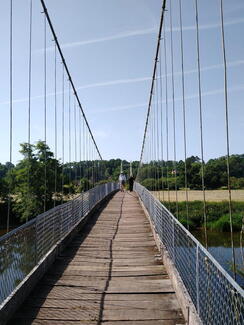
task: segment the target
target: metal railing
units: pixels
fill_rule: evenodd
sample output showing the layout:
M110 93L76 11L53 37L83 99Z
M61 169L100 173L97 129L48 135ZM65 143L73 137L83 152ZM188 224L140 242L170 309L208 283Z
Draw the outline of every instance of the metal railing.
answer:
M106 183L95 187L88 191L81 194L76 198L68 202L58 206L44 213L39 215L25 224L15 229L7 234L0 237L0 307L18 285L31 271L46 254L60 241L75 228L80 221L87 215L96 204L112 192L118 189L118 183Z
M158 200L144 187L138 183L135 183L134 187L148 212L157 233L163 245L167 251L179 274L189 294L201 320L206 325L244 325L244 291L219 264L190 232L164 207L162 203Z

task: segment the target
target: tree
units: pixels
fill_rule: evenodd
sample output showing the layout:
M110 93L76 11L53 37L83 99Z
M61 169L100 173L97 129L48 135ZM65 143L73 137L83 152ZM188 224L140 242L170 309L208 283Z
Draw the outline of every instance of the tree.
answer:
M59 162L53 158L53 154L48 147L43 141L39 141L35 146L27 143L21 144L21 148L20 152L24 157L11 172L11 187L15 196L14 211L17 212L21 220L27 220L32 218L44 211L44 200L46 203L46 209L53 207L53 201L55 178L56 176L57 185L61 183L61 168ZM60 186L57 186L57 190L60 190Z

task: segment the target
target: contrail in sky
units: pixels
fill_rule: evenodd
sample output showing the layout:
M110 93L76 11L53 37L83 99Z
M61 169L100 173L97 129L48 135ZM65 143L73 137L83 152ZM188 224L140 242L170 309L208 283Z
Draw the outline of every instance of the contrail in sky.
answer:
M134 78L126 79L120 79L89 84L77 87L77 90L87 89L91 88L102 87L117 85L135 83L149 81L151 80L151 77L147 76L149 77ZM211 70L223 68L223 64L215 64L217 65L212 65L204 67L201 68L201 71L211 71ZM244 60L237 60L235 61L231 61L226 65L229 67L235 67L244 64ZM15 99L14 98L13 103L21 103L29 101L28 100L28 96L24 98ZM196 69L190 69L192 70L187 70L186 69L185 74L193 74L198 72L198 70ZM41 95L36 95L38 96L33 96L32 95L31 100L36 100L41 99L45 96ZM10 101L2 101L4 102L0 102L0 105L8 105ZM181 71L177 71L173 74L176 76L180 76L182 73ZM54 96L55 94L53 91L52 93L48 93L47 96L48 97ZM61 95L62 93L63 92L59 91L58 90L57 95ZM171 76L170 72L167 76L167 78ZM162 78L165 78L165 75L162 75ZM66 94L69 91L65 91Z
M137 30L123 32L109 36L98 38L88 40L72 42L68 43L61 44L61 49L71 48L98 43L115 40L131 37L136 36L151 34L157 33L158 32L158 28L157 27L153 27L153 28ZM212 24L200 25L199 28L203 30L206 30L220 27L220 23L214 23ZM239 19L232 20L225 22L225 26L230 26L232 25L244 23L244 17ZM195 30L197 26L193 25L190 25L192 26L184 26L183 29L185 31ZM177 25L177 27L173 27L173 31L177 32L181 30L180 29ZM53 46L46 48L49 52L54 50ZM41 53L45 50L44 49L40 49L35 51L37 53ZM167 27L166 31L168 32L170 31Z
M114 112L119 111L132 109L136 108L140 108L147 107L148 103L147 102L143 102L145 103L141 103L132 105L127 105L123 106L113 107L106 109L97 110L93 110L93 112L99 113L110 112ZM211 96L221 94L225 93L224 92L224 88L220 89L217 89L209 91L203 92L202 93L202 97ZM244 85L240 85L238 86L230 87L228 90L228 92L233 92L240 91L244 90ZM185 96L185 99L188 100L197 99L198 97L198 93L194 93L196 94L193 94ZM175 97L175 101L182 101L182 97L177 97L176 99ZM170 98L169 97L168 102L172 102L172 98ZM162 103L166 103L165 99L164 101L163 99ZM153 101L152 104L154 104Z
M158 29L159 28L154 27L153 28L138 30L124 32L105 37L92 39L83 41L79 41L61 44L61 48L63 49L76 47L78 46L82 46L91 44L104 42L108 41L121 39L136 36L145 35L150 34L157 33ZM47 51L53 51L54 47L52 46L47 48ZM40 50L35 51L40 53L44 51L44 49L40 49Z

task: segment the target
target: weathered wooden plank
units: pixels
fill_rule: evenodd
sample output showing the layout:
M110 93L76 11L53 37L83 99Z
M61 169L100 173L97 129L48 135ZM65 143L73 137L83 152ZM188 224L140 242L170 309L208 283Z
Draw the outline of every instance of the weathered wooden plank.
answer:
M160 309L164 310L171 309L178 309L180 308L177 300L174 294L167 294L161 295L160 299L151 299L146 295L142 296L140 295L141 300L130 299L130 295L127 295L127 299L121 300L116 300L116 296L115 298L114 295L112 300L108 299L108 295L105 296L104 303L104 308L108 309L119 309L126 310L128 307L133 308L145 309L149 310ZM51 308L61 308L65 309L74 308L82 308L84 301L80 299L64 299L36 298L27 299L26 304L27 306ZM94 309L101 303L101 299L87 299L86 302L86 308Z
M184 320L172 286L158 253L148 222L138 201L135 197L125 194L121 215L121 203L124 193L118 193L107 205L100 215L95 217L60 256L15 316L11 324L41 324L45 325L56 324L62 325L81 324L91 325L95 324L118 325L169 325L184 324Z
M43 320L33 319L29 320L29 319L25 320L19 319L14 319L11 325L31 325L29 324L38 325L76 325L80 324L91 325L98 325L98 321L84 320L70 321L64 320L66 321L58 320ZM104 321L99 321L99 324L104 325L179 325L184 324L186 323L181 320L149 320L145 321L108 321L102 322Z
M15 315L21 318L25 318L57 320L66 320L70 321L75 320L98 320L100 316L100 308L87 309L84 303L80 309L80 307L67 309L57 308L44 308L42 307L38 308L34 307L28 308L24 307L21 313ZM137 308L131 308L127 307L126 310L116 309L103 309L103 321L113 320L116 321L148 320L157 320L162 319L169 320L167 319L175 320L179 319L183 316L179 310L168 310L154 309L153 311L149 309Z

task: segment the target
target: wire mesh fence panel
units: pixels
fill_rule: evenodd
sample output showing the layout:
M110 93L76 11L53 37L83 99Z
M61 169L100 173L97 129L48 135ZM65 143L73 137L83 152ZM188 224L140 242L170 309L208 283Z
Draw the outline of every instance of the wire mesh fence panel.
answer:
M35 221L31 219L31 221L15 230L14 230L0 238L0 303L6 298L25 277L32 269L36 265L35 238Z
M1 237L0 238L0 304L4 304L4 301L30 272L45 255L79 223L99 201L118 188L117 182L113 184L109 183L96 186L95 188L81 194L73 200L58 206L38 216L27 223Z
M154 225L156 231L164 247L167 251L179 274L189 294L201 320L206 325L244 325L244 291L217 262L211 255L169 211L144 187L138 183L135 183L135 190L144 204Z

